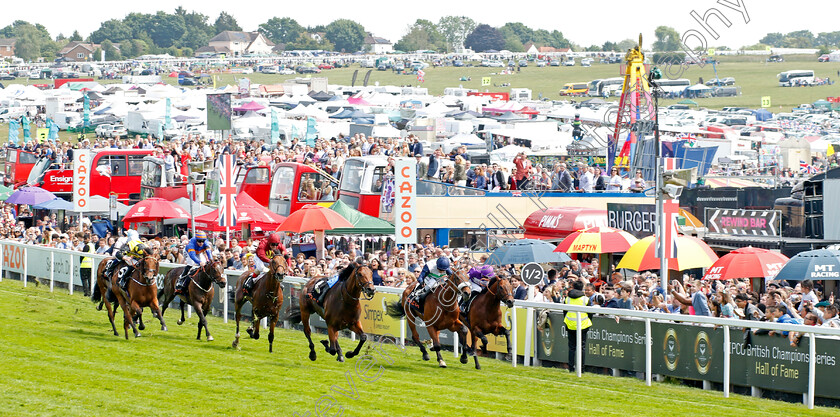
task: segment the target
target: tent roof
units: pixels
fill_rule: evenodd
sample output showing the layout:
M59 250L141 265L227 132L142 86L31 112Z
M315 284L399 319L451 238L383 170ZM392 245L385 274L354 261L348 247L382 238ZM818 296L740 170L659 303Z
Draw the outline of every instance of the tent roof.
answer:
M353 224L354 228L340 228L327 231L326 233L331 235L354 234L389 235L393 235L395 230L393 225L386 221L363 213L350 207L342 201L337 201L329 208L336 212Z

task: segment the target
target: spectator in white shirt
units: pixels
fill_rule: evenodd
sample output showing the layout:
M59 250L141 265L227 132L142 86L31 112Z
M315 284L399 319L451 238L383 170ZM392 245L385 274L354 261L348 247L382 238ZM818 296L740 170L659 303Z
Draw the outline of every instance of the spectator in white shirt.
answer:
M594 178L589 166L583 165L579 174L579 186L582 191L586 193L590 193L593 192L594 182Z

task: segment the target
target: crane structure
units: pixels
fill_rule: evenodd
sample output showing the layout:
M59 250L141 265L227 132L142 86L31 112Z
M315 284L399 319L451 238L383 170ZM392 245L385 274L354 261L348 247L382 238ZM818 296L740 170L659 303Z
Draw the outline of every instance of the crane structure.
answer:
M642 36L640 33L638 45L625 54L625 63L621 65L620 74L624 79L620 98L617 109L612 112L615 118L614 132L608 146L607 155L607 169L614 165L631 171L641 163L641 157L636 155L641 149L637 150L636 144L652 127L652 119L655 118L650 86L647 79L649 69L645 62L645 56L642 50ZM617 148L622 135L626 135L621 151L616 155Z

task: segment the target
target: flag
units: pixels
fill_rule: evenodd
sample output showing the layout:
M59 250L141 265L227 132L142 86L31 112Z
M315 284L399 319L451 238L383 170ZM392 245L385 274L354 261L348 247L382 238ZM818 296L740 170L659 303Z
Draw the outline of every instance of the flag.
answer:
M18 140L19 132L18 133L19 126L19 122L13 119L9 119L9 130L8 135L9 143L16 145L18 144Z
M30 129L31 131L30 120L24 115L21 119L21 123L23 131L23 135L24 143L26 143L30 141L31 140Z
M222 165L220 170L219 191L219 225L223 227L232 227L236 226L236 204L235 163L234 156L230 154L226 154L222 156Z
M58 138L59 126L51 119L47 119L47 127L49 130L49 134L48 136L49 140L54 142L58 140Z
M834 154L835 152L834 146L833 144L829 144L827 150L826 156L830 156Z
M164 125L166 129L170 129L172 128L171 107L171 99L167 96L166 101L165 121Z
M807 172L809 165L804 161L800 161L800 172Z
M277 112L275 107L271 107L271 143L274 144L279 141L279 124Z
M307 117L307 127L305 136L306 144L309 146L315 146L315 140L317 136L317 132L316 125L317 123L315 117Z
M87 94L88 93L85 93L83 99L83 127L87 127L90 126L90 100Z
M677 158L670 157L668 158L662 158L663 163L663 167L665 171L672 171L678 169L677 166Z
M417 80L421 82L425 82L424 81L425 72L421 69L419 69L416 71L417 75Z

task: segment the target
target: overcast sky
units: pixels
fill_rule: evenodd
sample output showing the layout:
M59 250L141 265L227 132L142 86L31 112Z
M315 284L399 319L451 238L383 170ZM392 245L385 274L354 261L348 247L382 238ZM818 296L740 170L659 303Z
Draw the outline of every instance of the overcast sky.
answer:
M97 29L102 21L114 18L120 19L130 12L153 13L161 9L170 13L179 5L188 10L197 10L209 16L212 23L223 9L233 15L245 31L251 31L271 17L292 17L304 26L328 23L339 18L353 19L364 25L366 30L395 42L401 38L409 25L419 18L437 21L440 17L448 15L465 15L479 22L498 27L507 22L521 22L530 27L561 31L572 42L585 46L636 37L642 32L646 48L653 42L654 29L662 24L674 27L682 34L691 29L700 29L700 25L691 18L692 9L702 16L711 8L717 8L731 21L729 29L714 18L710 19L719 36L717 41L701 29L710 47L724 45L735 48L756 43L768 32L787 32L809 28L814 33L840 30L835 3L825 0L801 0L797 1L765 0L761 1L731 0L658 1L640 0L633 1L597 0L566 2L538 0L526 2L501 2L472 0L372 1L323 0L306 2L268 1L241 2L216 0L185 0L173 2L169 0L145 0L141 2L78 0L69 3L65 0L41 0L35 3L6 0L0 18L0 28L18 20L40 23L47 27L53 37L60 33L69 36L76 29L84 36ZM749 14L749 24L740 13L719 3L740 4Z

